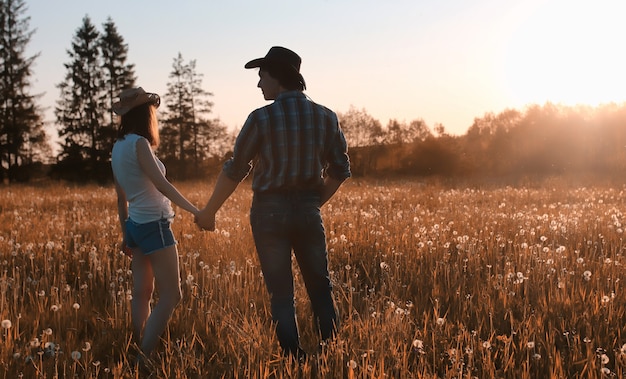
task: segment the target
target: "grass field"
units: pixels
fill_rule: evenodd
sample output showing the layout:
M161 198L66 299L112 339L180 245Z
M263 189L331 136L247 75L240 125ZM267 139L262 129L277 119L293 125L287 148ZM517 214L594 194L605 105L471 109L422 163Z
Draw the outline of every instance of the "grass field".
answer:
M198 232L190 215L179 212L172 227L179 242L183 297L159 349L158 378L437 378L582 378L623 377L626 373L626 294L622 288L626 278L623 238L626 206L625 186L569 187L557 181L526 187L461 187L396 180L382 181L353 179L323 208L335 294L342 324L338 339L299 368L282 358L272 330L268 299L256 257L248 221L251 192L244 182L218 214L217 232ZM0 193L0 378L138 378L130 364L134 349L130 324L130 260L117 251L120 237L113 187L47 185L2 187ZM300 278L296 278L297 304L304 348L314 353L319 342L313 331L308 300ZM214 183L180 183L181 191L200 206L206 201Z

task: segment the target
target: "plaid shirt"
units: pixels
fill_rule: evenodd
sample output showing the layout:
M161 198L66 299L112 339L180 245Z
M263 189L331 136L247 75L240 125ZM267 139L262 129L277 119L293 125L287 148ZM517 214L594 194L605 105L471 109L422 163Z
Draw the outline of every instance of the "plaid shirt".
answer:
M325 175L338 180L344 180L351 176L346 140L340 128L336 114L327 108L313 102L302 91L289 91L279 94L273 103L255 110L249 115L238 136L234 148L233 157L224 164L223 171L231 180L242 181L254 167L252 188L255 192L280 189L316 189L321 186Z

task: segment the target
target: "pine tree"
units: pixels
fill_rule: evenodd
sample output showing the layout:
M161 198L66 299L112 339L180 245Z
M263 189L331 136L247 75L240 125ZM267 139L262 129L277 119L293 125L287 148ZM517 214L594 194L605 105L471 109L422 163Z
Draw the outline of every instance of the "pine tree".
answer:
M134 72L134 65L125 63L127 62L128 45L124 43L123 37L118 33L117 28L110 17L103 25L104 30L100 39L100 48L102 55L103 66L104 72L103 83L106 90L104 101L108 110L108 124L102 126L100 136L104 146L102 153L107 156L110 152L116 136L116 117L112 110L112 105L117 99L122 90L134 87L136 79Z
M38 96L29 94L30 80L32 73L31 67L39 54L29 57L25 57L25 49L35 31L29 29L30 17L25 16L26 5L24 0L0 0L0 180L18 180L28 179L33 163L44 161L51 150L43 126L41 111L35 102Z
M202 79L203 75L198 73L196 69L196 60L191 60L188 65L187 76L186 80L188 84L191 104L191 117L190 121L191 131L191 140L188 146L188 155L192 157L193 161L194 173L199 170L201 160L209 154L209 145L214 125L215 124L206 118L210 114L212 110L213 103L207 99L214 95L202 88Z
M197 72L195 59L186 63L180 53L174 60L165 98L166 109L164 113L161 140L160 155L177 169L174 171L182 176L192 173L199 174L202 161L211 156L211 151L210 147L216 139L225 138L227 134L226 129L218 120L211 120L207 117L211 114L213 104L208 98L214 95L202 88L202 75Z
M109 176L108 161L106 153L109 143L101 140L101 127L106 124L104 115L108 112L105 100L106 93L104 73L100 48L100 34L91 21L89 17L85 16L82 24L77 30L72 42L72 49L67 51L72 62L64 64L67 71L64 82L57 85L61 93L55 110L57 122L60 126L59 135L63 140L59 171L69 174L68 178L82 179L91 178L105 179Z
M159 149L160 156L170 164L175 163L178 169L184 167L186 161L184 145L188 138L189 127L187 127L191 116L191 106L190 95L186 79L188 76L188 66L184 61L181 53L174 59L169 77L171 81L167 83L167 91L163 100L166 107L163 111L161 138L161 143Z

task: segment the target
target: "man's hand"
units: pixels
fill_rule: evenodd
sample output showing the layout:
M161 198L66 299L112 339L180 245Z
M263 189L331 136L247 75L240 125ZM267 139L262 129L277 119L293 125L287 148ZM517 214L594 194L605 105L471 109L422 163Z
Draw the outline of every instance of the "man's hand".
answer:
M201 230L206 231L215 231L215 214L205 209L198 211L195 217L195 222Z

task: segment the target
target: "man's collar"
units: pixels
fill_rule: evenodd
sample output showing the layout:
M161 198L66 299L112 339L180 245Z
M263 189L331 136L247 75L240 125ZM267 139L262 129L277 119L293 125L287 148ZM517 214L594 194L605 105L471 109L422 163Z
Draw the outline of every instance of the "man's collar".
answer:
M284 91L278 94L275 100L278 100L283 98L290 97L305 96L303 92L304 91L296 90L286 90L288 91Z

